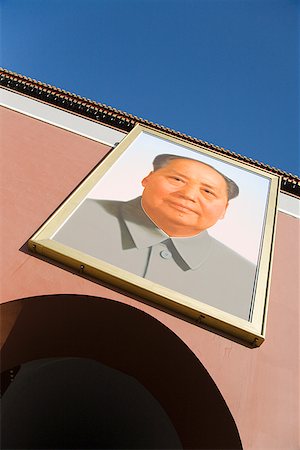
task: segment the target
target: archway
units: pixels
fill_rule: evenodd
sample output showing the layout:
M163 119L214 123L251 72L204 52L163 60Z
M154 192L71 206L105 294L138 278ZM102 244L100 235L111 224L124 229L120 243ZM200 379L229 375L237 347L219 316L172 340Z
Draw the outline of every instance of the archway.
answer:
M78 358L100 363L110 369L133 378L156 400L169 419L178 436L183 448L192 449L238 449L242 448L237 428L230 412L220 392L204 367L187 346L171 331L157 320L145 313L132 307L115 301L90 297L61 295L49 296L20 300L22 309L2 349L2 370L7 371L40 359L45 359ZM8 303L1 306L4 318L13 306ZM171 438L160 448L172 448ZM102 447L99 443L98 448L107 448L107 441ZM130 448L138 448L133 441ZM12 388L13 382L7 390L7 395ZM89 448L86 442L85 448Z

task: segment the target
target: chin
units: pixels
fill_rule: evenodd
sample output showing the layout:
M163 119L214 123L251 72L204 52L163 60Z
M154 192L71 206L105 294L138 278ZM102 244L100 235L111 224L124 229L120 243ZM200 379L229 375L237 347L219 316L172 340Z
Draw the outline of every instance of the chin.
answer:
M195 224L194 224L187 218L182 218L178 217L178 218L171 220L169 218L169 223L175 225L184 226L184 225L188 227L189 228L194 228Z

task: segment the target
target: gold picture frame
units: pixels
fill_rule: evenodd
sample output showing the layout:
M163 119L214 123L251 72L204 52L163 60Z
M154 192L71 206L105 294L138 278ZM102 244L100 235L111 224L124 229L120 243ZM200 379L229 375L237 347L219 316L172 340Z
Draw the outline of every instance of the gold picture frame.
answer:
M31 251L75 269L78 273L106 282L165 307L198 323L247 343L251 346L259 346L265 339L267 309L280 177L218 152L145 126L136 125L134 129L111 151L28 241L28 246ZM200 162L197 167L216 173L228 191L228 180L239 187L239 195L226 203L226 219L192 236L179 235L173 236L159 229L155 221L139 202L130 199L159 194L159 182L148 177L149 171L153 176L152 161L161 154L174 155L173 160L195 165L194 160ZM175 204L176 220L186 221L190 228L191 217L195 218L195 211ZM159 241L158 234L165 235L165 240ZM163 162L165 168L170 166L170 162ZM206 190L204 195L216 195ZM97 216L101 210L105 216ZM148 189L150 178L152 189ZM150 262L153 268L150 276Z

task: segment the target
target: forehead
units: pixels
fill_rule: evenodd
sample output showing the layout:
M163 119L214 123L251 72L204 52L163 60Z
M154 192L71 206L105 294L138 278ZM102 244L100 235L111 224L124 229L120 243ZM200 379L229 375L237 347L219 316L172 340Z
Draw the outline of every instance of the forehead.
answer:
M167 165L166 165L161 169L165 169L167 171L175 171L180 173L188 178L192 178L197 180L200 182L209 180L215 184L221 185L226 187L226 182L223 176L219 173L213 168L199 161L181 158L171 160Z

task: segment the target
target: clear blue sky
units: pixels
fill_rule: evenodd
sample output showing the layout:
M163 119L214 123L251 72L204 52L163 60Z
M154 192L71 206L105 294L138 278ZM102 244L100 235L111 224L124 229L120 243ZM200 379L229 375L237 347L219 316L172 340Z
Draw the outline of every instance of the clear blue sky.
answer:
M89 98L226 148L292 173L299 175L299 2L295 0L0 0L2 33L1 66L11 70Z

